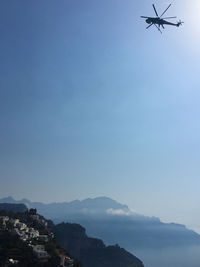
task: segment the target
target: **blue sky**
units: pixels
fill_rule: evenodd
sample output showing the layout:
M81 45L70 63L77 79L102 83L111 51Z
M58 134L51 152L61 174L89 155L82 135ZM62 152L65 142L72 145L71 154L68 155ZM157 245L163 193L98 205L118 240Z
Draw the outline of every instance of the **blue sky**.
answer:
M2 0L0 6L0 118L0 176L1 182L0 197L11 195L18 199L25 197L34 200L47 202L80 199L105 195L113 198L144 214L159 216L164 220L181 222L196 229L200 223L199 209L200 165L200 124L199 119L200 77L199 72L200 48L200 3L196 0L173 1L171 9L166 13L170 16L176 15L186 23L181 28L168 27L162 36L156 29L152 28L147 31L145 21L140 19L140 15L153 15L152 1L114 0L58 0L52 1L30 0L8 1ZM169 3L168 1L154 1L160 14Z

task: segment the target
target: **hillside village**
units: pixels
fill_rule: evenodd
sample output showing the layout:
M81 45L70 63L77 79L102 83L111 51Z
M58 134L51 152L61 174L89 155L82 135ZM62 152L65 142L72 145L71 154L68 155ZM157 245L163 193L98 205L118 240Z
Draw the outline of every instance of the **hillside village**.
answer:
M27 246L31 249L37 263L41 265L38 266L48 266L49 262L52 262L52 258L57 258L57 261L54 261L54 265L49 265L50 266L55 266L72 267L77 266L72 258L62 249L56 244L54 234L48 224L48 223L42 216L38 215L36 209L31 209L23 213L19 213L15 214L3 212L1 210L0 223L0 236L3 236L3 234L6 234L17 237ZM14 265L21 266L20 261L17 256L16 258L7 258L3 264L3 260L0 266L10 266ZM1 242L0 244L0 250L1 248Z
M0 203L0 267L8 267L10 266L21 267L92 267L144 267L142 261L124 249L117 245L111 246L106 246L102 240L96 238L88 237L85 228L78 224L72 223L61 223L56 225L51 221L38 214L35 208L28 210L24 204Z

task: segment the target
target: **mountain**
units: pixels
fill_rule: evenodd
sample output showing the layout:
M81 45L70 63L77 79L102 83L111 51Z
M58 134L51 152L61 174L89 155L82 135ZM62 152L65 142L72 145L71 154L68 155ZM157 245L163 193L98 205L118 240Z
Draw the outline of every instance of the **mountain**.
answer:
M130 213L128 206L121 204L109 198L105 197L101 197L93 199L88 198L82 201L77 200L70 202L44 204L40 202L32 202L26 199L16 200L10 197L0 199L0 203L21 203L25 204L29 208L35 208L42 214L47 218L51 219L55 222L60 222L63 220L74 220L74 218L79 219L89 214L97 216L103 215L113 211L117 211L125 213Z
M69 251L72 256L78 259L83 263L83 267L114 267L112 266L119 267L144 267L143 263L137 258L125 250L121 248L117 245L113 246L106 246L101 240L93 238L89 238L86 234L84 228L76 224L62 223L55 226L54 230L58 243L68 251Z
M0 210L0 266L10 266L9 263L10 259L14 259L18 267L19 266L25 266L52 267L60 266L61 262L63 266L74 267L103 267L144 267L143 263L137 258L130 253L116 245L117 246L105 246L102 240L91 238L87 236L83 227L77 224L62 223L62 224L55 225L50 221L47 220L42 216L38 214L36 209L32 209L28 210L24 204L9 204L5 203L0 205L10 209L6 210L4 209ZM21 207L25 207L25 211L15 213L14 210L20 210ZM45 259L40 259L40 253L45 253ZM42 250L36 253L36 248L43 246ZM63 258L68 260L68 264L64 264L62 260ZM79 260L78 262L75 258Z
M18 204L4 203L0 203L0 210L1 210L17 213L19 212L23 213L23 212L27 211L27 208L25 204Z
M91 215L98 216L109 214L113 215L116 214L122 214L127 215L131 213L127 205L120 204L120 203L107 197L100 197L92 199L90 198L81 201L77 200L70 202L56 203L44 204L40 202L32 202L26 199L16 200L10 197L0 199L0 203L21 203L25 204L29 208L35 208L42 214L49 219L58 220L66 219L67 217L70 219L76 217L82 217L89 214Z
M86 199L82 201L77 200L70 202L45 204L37 202L32 202L26 199L17 201L10 197L0 200L0 203L6 200L12 203L23 203L30 208L36 208L39 212L41 214L47 218L52 220L56 223L67 222L80 224L87 229L87 234L104 240L105 244L119 244L126 249L132 251L139 248L155 248L176 246L183 245L200 245L200 235L188 229L183 225L173 223L169 224L161 222L157 217L147 217L133 212L125 205L123 205L109 198L103 197L92 199Z

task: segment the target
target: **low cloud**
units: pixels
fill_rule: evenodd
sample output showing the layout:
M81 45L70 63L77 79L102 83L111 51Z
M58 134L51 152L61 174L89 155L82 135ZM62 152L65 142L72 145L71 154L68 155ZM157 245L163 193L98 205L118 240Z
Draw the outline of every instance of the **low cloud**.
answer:
M112 215L125 216L129 216L133 214L133 212L129 210L118 209L114 209L110 208L112 209L107 209L106 212L107 214Z

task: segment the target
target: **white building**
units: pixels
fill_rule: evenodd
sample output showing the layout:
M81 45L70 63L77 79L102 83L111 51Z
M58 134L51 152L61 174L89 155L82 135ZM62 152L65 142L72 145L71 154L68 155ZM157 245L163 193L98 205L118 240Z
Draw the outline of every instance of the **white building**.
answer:
M10 264L15 264L13 265L18 264L19 261L17 260L15 260L11 258L11 259L8 260L9 265Z
M33 250L34 254L38 257L36 258L43 259L49 258L49 254L45 251L45 247L42 245L37 245L33 247Z
M60 265L64 267L73 267L74 265L74 260L67 256L62 256L61 259Z
M39 231L34 229L35 228L29 228L29 232L28 230L29 236L31 238L35 238L39 237Z
M19 222L17 224L16 222L16 227L20 230L24 230L28 227L27 226L25 223Z
M8 221L12 224L13 224L14 227L17 227L15 226L19 223L19 219L12 219L12 218Z

